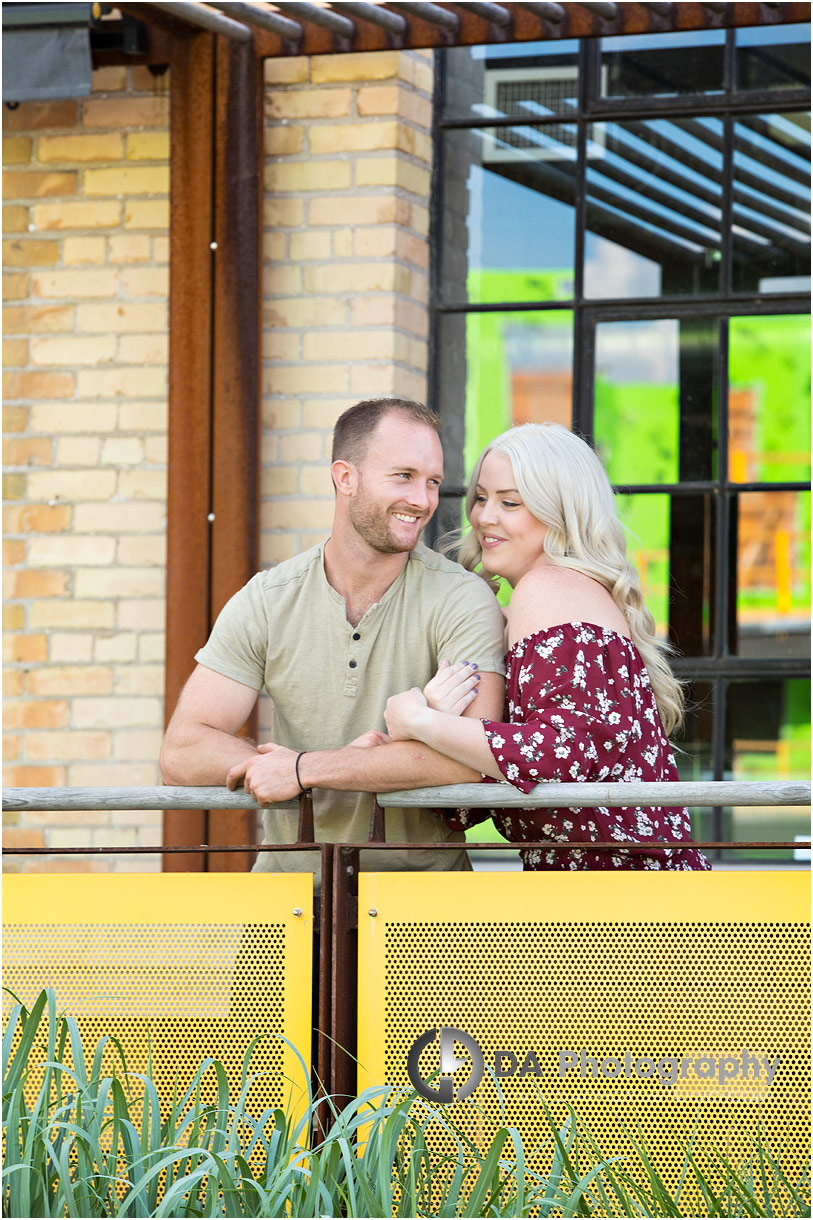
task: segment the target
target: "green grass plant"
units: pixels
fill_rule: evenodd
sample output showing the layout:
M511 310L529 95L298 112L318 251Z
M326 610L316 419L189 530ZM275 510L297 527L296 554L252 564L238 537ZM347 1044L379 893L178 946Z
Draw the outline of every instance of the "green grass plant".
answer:
M30 1010L17 1001L10 1012L3 1039L3 1215L18 1217L293 1217L678 1216L688 1214L682 1199L700 1197L709 1216L809 1216L809 1173L791 1182L761 1137L735 1167L716 1150L688 1143L677 1192L669 1192L653 1163L641 1131L628 1132L629 1149L610 1157L603 1155L573 1110L559 1126L541 1100L549 1133L538 1147L525 1148L519 1130L503 1125L485 1151L452 1120L451 1109L429 1104L412 1092L372 1087L341 1108L328 1097L328 1133L313 1137L316 1099L251 1115L245 1104L254 1079L249 1068L259 1037L246 1048L239 1082L230 1084L221 1062L204 1059L185 1090L177 1086L163 1108L150 1072L128 1072L125 1049L114 1038L101 1038L87 1061L76 1019L58 1012L54 990L42 991ZM215 1081L202 1098L202 1083Z

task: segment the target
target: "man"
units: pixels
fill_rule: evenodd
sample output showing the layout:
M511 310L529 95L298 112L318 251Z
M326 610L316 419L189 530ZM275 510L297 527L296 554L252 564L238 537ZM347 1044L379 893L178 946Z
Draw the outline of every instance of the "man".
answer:
M319 842L360 842L368 837L371 792L478 780L479 775L416 742L389 742L383 734L383 711L388 695L428 681L442 659L479 665L479 692L466 714L497 718L503 713L503 619L493 593L481 579L417 543L436 506L444 468L438 417L420 404L395 398L364 401L344 412L335 428L331 471L336 493L333 527L327 543L256 575L224 608L182 694L166 735L161 758L163 781L174 784L243 786L263 807L296 797L305 788L314 788L315 835ZM463 835L448 830L431 810L386 810L387 842L462 842ZM371 869L469 869L466 852L424 851L364 853L363 867ZM274 701L274 742L257 747L236 736L264 686ZM254 869L265 871L315 871L313 853L262 852ZM271 808L263 814L265 844L296 841L296 815Z

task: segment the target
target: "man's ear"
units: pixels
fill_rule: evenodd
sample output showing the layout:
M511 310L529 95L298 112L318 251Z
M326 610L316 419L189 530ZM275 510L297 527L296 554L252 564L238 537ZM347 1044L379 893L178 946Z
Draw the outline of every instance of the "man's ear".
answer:
M352 495L358 485L358 473L357 468L354 464L343 459L338 459L331 464L331 475L338 495L348 496Z

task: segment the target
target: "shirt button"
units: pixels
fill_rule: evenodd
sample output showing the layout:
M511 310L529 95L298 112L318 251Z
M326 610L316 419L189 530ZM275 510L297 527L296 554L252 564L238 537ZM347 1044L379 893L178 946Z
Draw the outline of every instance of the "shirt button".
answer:
M360 640L361 637L359 633L354 633L352 636L352 640L356 641Z
M350 660L349 662L349 666L350 668L354 668L357 666L357 662L354 660Z

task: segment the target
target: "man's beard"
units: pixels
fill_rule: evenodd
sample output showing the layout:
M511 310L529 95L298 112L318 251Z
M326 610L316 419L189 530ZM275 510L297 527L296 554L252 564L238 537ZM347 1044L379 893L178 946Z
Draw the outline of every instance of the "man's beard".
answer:
M420 538L423 527L415 537L415 542L408 544L400 541L393 535L389 512L374 504L360 486L359 494L350 500L349 509L350 522L361 538L373 549L383 554L393 554L411 551ZM411 510L403 509L405 513Z

